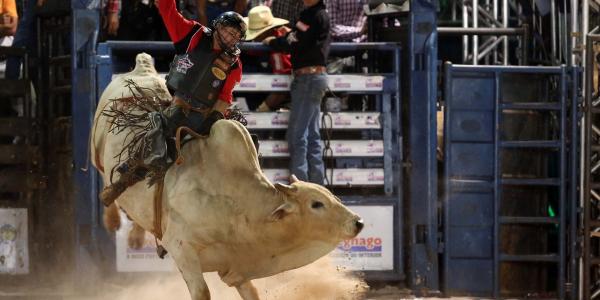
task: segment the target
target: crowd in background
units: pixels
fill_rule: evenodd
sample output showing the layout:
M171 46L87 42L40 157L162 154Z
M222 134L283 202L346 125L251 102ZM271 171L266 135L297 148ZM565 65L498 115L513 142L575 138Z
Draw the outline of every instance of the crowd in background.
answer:
M159 0L100 0L102 25L100 40L132 40L163 41L170 40L155 4ZM288 20L287 27L294 28L301 12L304 8L302 0L176 0L177 6L180 11L186 18L198 21L204 25L210 25L213 19L223 12L228 11L236 11L245 17L254 6L265 6L271 9L273 17ZM45 0L0 0L0 46L12 46L25 47L32 46L32 40L35 33L34 14L37 7L44 5ZM366 40L366 17L362 8L368 0L324 0L331 22L331 42L358 42ZM18 78L18 65L17 61L7 68L7 77Z
M132 40L169 40L155 5L156 0L104 0L104 27L107 39ZM257 6L268 6L271 10L273 17L287 20L290 27L294 27L304 6L302 0L176 0L179 11L187 18L197 21L204 25L209 25L217 16L226 11L235 11L246 17L250 9ZM331 36L333 42L358 42L366 40L366 17L363 11L363 6L367 4L367 0L324 0L331 22Z
M245 52L242 58L245 71L294 75L290 93L272 93L256 102L251 109L267 111L279 108L285 102L290 103L290 129L287 133L291 162L290 171L301 180L324 184L323 164L319 132L319 121L321 102L327 90L327 70L326 65L332 62L332 58L328 59L330 42L360 42L366 40L366 16L363 9L368 0L174 0L178 11L186 18L210 27L213 20L228 11L234 11L244 16L248 29L245 41L262 42L272 48L269 55ZM170 0L100 0L100 14L102 25L98 41L111 40L165 41L170 39L158 9L159 1L174 1ZM2 46L26 47L31 52L35 43L35 13L48 0L18 0L22 6L18 15L16 0L0 0L0 42ZM8 57L5 78L19 79L22 64L18 58Z

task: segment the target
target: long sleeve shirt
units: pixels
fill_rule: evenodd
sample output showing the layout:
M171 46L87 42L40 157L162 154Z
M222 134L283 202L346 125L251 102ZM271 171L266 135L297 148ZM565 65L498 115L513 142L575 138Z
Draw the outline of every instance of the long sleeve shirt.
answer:
M363 31L367 18L362 7L368 2L365 0L326 0L327 10L331 18L331 33L332 41L337 42L360 42L366 40L366 36Z
M169 35L174 44L176 53L181 54L186 53L192 50L197 46L199 41L204 37L208 29L196 21L189 20L183 17L176 8L175 0L160 0L158 8ZM217 99L231 104L233 99L232 92L235 85L241 81L242 71L241 61L238 59L236 65L230 72Z
M294 70L309 66L325 66L329 54L330 38L330 21L323 1L319 1L318 3L305 9L300 13L300 17L293 30L286 35L273 40L268 44L276 51L283 51L291 53L292 66Z
M105 6L107 14L108 13L119 13L121 9L121 0L106 0Z

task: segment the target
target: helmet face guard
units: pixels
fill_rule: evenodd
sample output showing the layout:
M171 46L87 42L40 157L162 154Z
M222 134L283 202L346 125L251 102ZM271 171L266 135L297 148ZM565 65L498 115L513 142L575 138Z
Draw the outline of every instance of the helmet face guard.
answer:
M243 17L237 13L232 11L222 13L222 14L214 20L211 25L212 29L217 33L217 41L222 49L227 52L238 52L239 50L238 46L240 42L244 40L246 32L247 26L243 19ZM240 33L240 36L238 41L235 45L231 46L226 43L223 39L221 30L227 27L231 27Z

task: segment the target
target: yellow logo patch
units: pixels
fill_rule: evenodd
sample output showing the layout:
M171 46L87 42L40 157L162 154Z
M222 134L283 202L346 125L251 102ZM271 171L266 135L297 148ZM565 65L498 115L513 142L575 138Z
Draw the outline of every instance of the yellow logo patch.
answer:
M212 70L213 75L220 80L225 80L226 76L226 73L220 69L216 67L212 67L211 72Z

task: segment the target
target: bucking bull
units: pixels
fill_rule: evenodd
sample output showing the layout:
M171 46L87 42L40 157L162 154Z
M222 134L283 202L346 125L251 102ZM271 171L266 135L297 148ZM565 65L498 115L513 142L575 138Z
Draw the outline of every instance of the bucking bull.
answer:
M115 230L120 226L117 205L136 223L129 236L130 247L142 246L145 230L151 232L160 239L163 247L169 252L186 282L193 300L210 299L209 291L203 277L203 272L217 272L225 283L236 288L244 300L258 300L258 293L250 280L269 276L306 265L331 252L342 240L354 238L364 226L361 218L347 208L326 188L292 178L290 185L271 183L260 169L255 148L248 132L238 121L222 120L214 124L209 136L190 140L181 150L184 164L173 166L166 172L161 190L142 181L128 188L105 212L104 220L108 230ZM125 80L132 80L139 86L152 89L160 98L170 99L164 80L158 76L150 56L143 53L136 56L136 69L113 80L102 94L95 117L91 137L91 156L94 165L102 175L104 182L109 182L111 170L118 164L117 158L128 138L127 130L117 133L110 131L111 123L108 116L102 112L114 99L132 96L124 86Z

